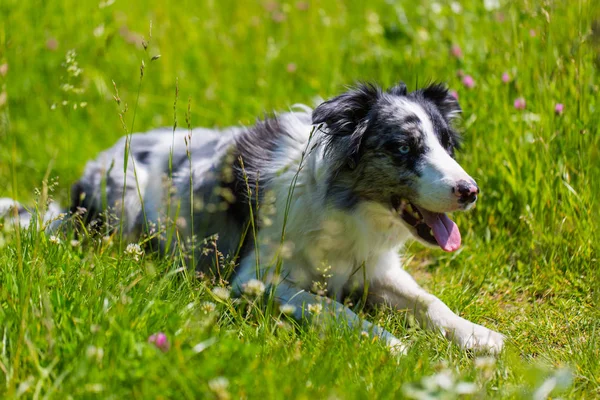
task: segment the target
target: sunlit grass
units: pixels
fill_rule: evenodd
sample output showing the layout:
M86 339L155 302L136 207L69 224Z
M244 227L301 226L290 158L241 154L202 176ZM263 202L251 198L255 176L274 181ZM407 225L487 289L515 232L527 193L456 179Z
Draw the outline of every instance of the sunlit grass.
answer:
M174 88L179 87L176 118L196 127L250 124L267 110L285 110L293 104L333 95L356 80L374 80L385 86L402 79L412 88L432 80L446 81L456 91L464 111L462 124L465 140L458 159L479 183L483 193L475 211L455 216L463 234L463 250L450 255L410 245L405 258L418 281L466 318L508 335L508 349L494 362L467 355L437 335L416 329L406 315L385 309L371 310L368 317L412 344L407 356L395 360L382 345L333 327L323 333L266 312L250 295L238 302L226 297L225 283L184 270L178 259L163 259L120 244L116 237L79 240L69 236L45 237L34 229L0 231L0 396L149 397L396 398L452 374L452 383L476 382L475 397L528 397L554 376L564 398L592 398L600 395L598 220L597 196L600 191L599 89L600 37L600 6L592 0L500 2L500 9L485 9L495 1L418 2L166 2L40 2L4 0L0 4L0 194L43 207L48 194L67 205L70 185L80 176L86 161L124 134L173 124ZM156 346L147 339L163 331L170 346Z

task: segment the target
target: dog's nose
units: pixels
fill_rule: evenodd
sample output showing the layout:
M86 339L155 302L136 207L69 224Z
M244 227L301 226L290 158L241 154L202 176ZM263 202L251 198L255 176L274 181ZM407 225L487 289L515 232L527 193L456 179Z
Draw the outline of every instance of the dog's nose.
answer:
M460 180L454 188L452 189L454 194L459 197L458 201L462 204L468 204L473 203L477 200L477 196L479 193L479 189L475 182L473 181Z

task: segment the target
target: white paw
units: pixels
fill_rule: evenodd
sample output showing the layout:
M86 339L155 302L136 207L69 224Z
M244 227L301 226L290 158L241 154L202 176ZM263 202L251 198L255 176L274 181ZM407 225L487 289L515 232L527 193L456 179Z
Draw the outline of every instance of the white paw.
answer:
M482 326L463 320L460 325L453 330L447 330L447 336L463 349L486 353L497 354L501 352L504 346L505 336L499 333Z

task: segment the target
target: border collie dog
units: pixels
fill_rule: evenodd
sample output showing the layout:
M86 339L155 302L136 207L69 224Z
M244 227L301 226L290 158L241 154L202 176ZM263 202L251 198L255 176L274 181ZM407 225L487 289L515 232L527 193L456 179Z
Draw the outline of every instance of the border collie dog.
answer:
M386 91L373 84L361 84L319 105L313 110L303 105L258 122L253 126L222 129L158 130L126 137L86 166L83 176L72 188L72 212L83 212L88 223L109 213L118 219L114 225L132 240L171 221L173 225L155 239L156 246L168 254L176 246L188 247L190 264L199 271L216 271L215 253L208 254L197 246L203 239L218 234L217 248L222 254L237 255L235 271L231 279L232 290L239 295L250 281L258 278L268 285L277 300L299 320L308 319L316 323L333 319L381 339L394 350L402 352L407 347L387 331L361 319L341 302L348 295L357 293L370 304L382 304L412 312L421 325L440 332L464 349L497 353L503 346L505 336L457 316L439 299L421 288L403 268L399 253L406 241L413 239L450 253L461 247L461 232L446 213L471 209L477 199L479 188L453 157L460 140L451 123L462 110L443 84L435 84L410 92L402 82ZM20 207L20 214L26 219L28 214Z

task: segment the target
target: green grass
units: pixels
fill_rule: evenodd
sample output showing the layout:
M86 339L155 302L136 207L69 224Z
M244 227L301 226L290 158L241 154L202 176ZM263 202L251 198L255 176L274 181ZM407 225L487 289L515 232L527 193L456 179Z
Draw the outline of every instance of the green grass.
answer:
M438 336L414 328L404 313L378 309L367 316L413 344L407 356L397 360L380 345L332 327L324 333L311 328L291 329L264 314L261 307L218 300L209 292L214 283L188 275L177 261L146 256L139 263L110 243L87 241L74 248L65 237L59 245L33 230L17 232L5 227L0 234L0 397L106 398L402 398L404 385L448 369L460 380L477 382L478 392L472 397L528 398L544 380L566 366L573 379L559 394L567 399L600 397L600 282L597 196L600 192L600 76L600 3L592 0L503 1L500 10L486 11L482 1L466 0L453 5L440 1L438 15L432 2L394 1L259 2L215 1L150 2L140 1L1 1L0 6L0 194L33 204L47 174L53 197L67 204L70 184L79 177L86 161L127 132L174 124L175 88L178 82L177 120L184 127L189 98L192 126L224 126L250 123L264 112L335 94L355 80L374 80L385 86L404 79L411 88L431 80L447 81L458 92L463 110L464 149L458 158L484 190L476 210L455 217L463 233L463 251L450 255L410 245L407 267L423 285L465 317L508 335L508 348L489 369ZM166 332L172 347L164 353L147 343L148 336L158 331ZM475 78L475 88L465 89L458 74L461 70ZM80 73L64 58L74 48ZM512 104L518 96L527 100L526 110L516 110ZM451 45L461 46L462 58L450 55ZM556 102L566 105L563 116L553 113ZM219 391L218 377L227 378L228 388ZM115 104L113 80L123 103ZM502 72L511 73L511 83L502 83ZM146 50L141 45L142 36L149 44Z

